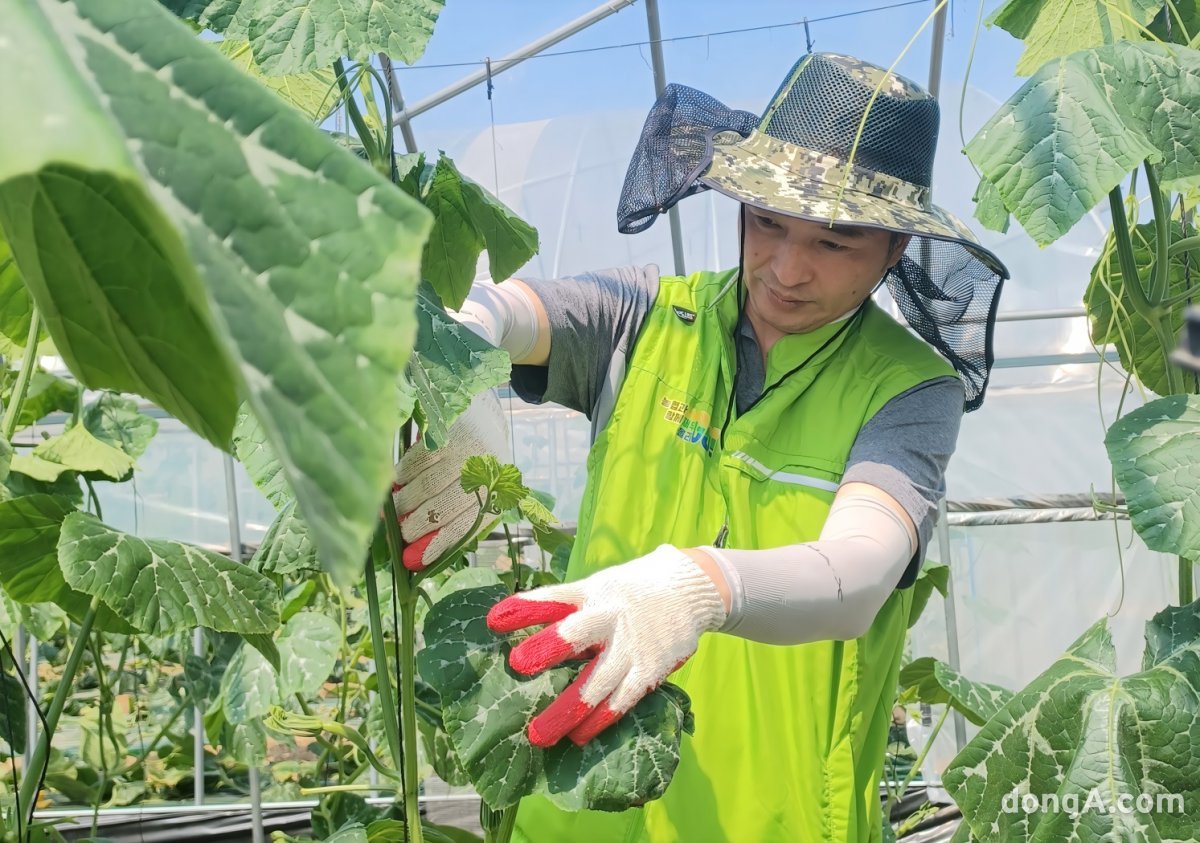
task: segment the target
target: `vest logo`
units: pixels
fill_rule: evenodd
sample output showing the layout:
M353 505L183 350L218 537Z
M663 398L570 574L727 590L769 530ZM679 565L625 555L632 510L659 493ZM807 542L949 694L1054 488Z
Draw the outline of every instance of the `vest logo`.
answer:
M680 306L671 306L676 316L684 323L690 325L694 323L696 319L696 313Z
M700 410L689 412L689 407L687 403L663 397L659 403L664 409L663 420L676 427L675 436L687 444L695 445L703 449L706 455L712 456L718 431L707 427L711 417L708 412Z

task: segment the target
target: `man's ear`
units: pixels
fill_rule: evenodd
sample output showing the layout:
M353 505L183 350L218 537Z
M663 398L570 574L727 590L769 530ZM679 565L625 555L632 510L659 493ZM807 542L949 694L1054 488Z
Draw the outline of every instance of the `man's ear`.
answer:
M886 270L892 269L902 258L906 250L911 239L911 235L907 234L894 236L890 249Z

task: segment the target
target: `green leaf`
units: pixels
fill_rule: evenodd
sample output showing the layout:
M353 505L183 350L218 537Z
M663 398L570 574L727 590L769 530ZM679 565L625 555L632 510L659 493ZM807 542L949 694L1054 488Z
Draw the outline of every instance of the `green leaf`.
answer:
M984 178L980 181L972 198L976 205L974 216L987 229L1002 233L1007 233L1009 222L1009 213L1003 202L1003 198L995 186Z
M1200 760L1190 740L1200 729L1200 604L1165 609L1146 624L1146 645L1141 672L1122 677L1115 674L1116 655L1105 619L1083 634L1066 653L992 718L944 771L943 781L975 835L984 840L1079 841L1123 840L1186 840L1194 836L1195 820L1190 807L1200 801ZM1005 810L1005 797L1012 799L1021 795L1075 797L1080 816L1073 820L1068 812ZM1128 811L1118 810L1120 795L1171 794L1182 797L1183 805L1147 813L1131 803ZM1094 791L1107 808L1084 809L1085 800Z
M3 231L0 231L0 336L5 337L19 347L23 347L28 339L32 310L32 302ZM45 336L44 327L38 334Z
M54 482L66 471L93 472L114 480L122 480L134 469L134 459L118 448L97 438L82 424L75 424L63 433L45 440L28 452L14 456L11 469L44 482Z
M20 409L17 430L22 429L56 411L70 412L74 410L79 390L77 385L39 369L31 375L25 398ZM11 400L11 390L7 390L4 397L5 404Z
M210 29L215 32L223 32L230 23L241 6L247 0L160 0L161 3L181 19L195 23L200 27Z
M225 727L227 739L225 748L231 756L244 764L257 767L265 765L267 761L267 743L268 735L260 719L235 724L227 723Z
M234 454L246 470L251 480L276 508L280 509L294 497L281 464L267 440L267 434L249 407L243 403L239 410L233 433Z
M1110 427L1104 440L1118 485L1126 496L1130 518L1136 531L1150 549L1191 559L1200 558L1200 407L1200 395L1177 395L1155 400L1127 414Z
M5 81L17 95L5 116L30 128L0 139L0 220L57 345L82 383L142 394L218 445L227 448L240 390L244 392L285 469L326 569L342 584L355 579L392 471L388 456L397 421L393 390L416 333L412 312L421 248L431 223L428 212L236 68L158 5L134 0L40 0L8 16L0 62L19 70ZM42 128L48 101L69 132Z
M431 831L441 836L440 843L484 843L484 839L464 829L433 823L423 822L422 827L427 841L434 843L430 833Z
M58 561L69 586L98 598L140 632L156 636L186 630L196 626L245 634L272 632L278 625L278 593L269 579L219 554L172 540L144 539L112 529L86 513L72 512L63 519L58 544Z
M254 61L249 42L238 38L226 38L217 44L217 49L240 69L256 79L302 113L310 122L319 123L326 118L338 103L338 95L334 75L328 68L316 69L307 73L283 76L266 76Z
M25 752L27 734L26 707L26 698L23 686L16 676L4 672L0 674L0 736L15 754Z
M1171 0L1178 15L1158 13L1148 28L1160 40L1187 45L1191 39L1200 34L1200 0Z
M325 839L325 843L370 843L367 833L364 827L358 824L351 824L339 830Z
M237 24L244 23L258 63L266 74L281 75L300 73L330 66L336 59L347 57L363 63L380 51L409 65L420 59L445 0L245 0L237 16Z
M158 423L155 419L139 412L137 402L110 392L105 392L96 400L83 407L81 422L98 440L122 451L133 459L141 456L157 431Z
M501 465L493 454L469 456L464 462L460 480L463 489L469 493L482 488L487 489L489 494L488 510L497 514L515 506L529 494L529 490L523 485L519 469L509 464Z
M478 185L462 175L448 157L441 155L435 166L426 169L422 187L422 200L435 216L435 225L426 244L422 265L423 276L430 282L441 301L454 311L461 307L474 281L479 254L487 248L492 278L496 283L505 280L538 251L537 232Z
M418 335L407 370L408 381L413 387L425 417L424 436L428 447L436 448L446 441L449 428L457 416L468 407L476 394L505 382L510 377L510 365L507 353L495 348L447 315L434 299L422 292L418 296Z
M967 155L998 190L1004 204L1039 245L1047 245L1063 235L1145 159L1160 165L1161 186L1167 190L1184 189L1200 177L1200 52L1183 47L1123 42L1071 54L1045 65L1010 98L966 146Z
M279 512L250 563L250 567L263 574L291 577L319 571L320 567L309 534L307 526L295 511L295 501L288 501Z
M681 706L682 693L662 688L648 696L627 716L581 750L568 741L546 751L530 745L526 732L529 721L568 685L577 668L557 667L533 677L521 677L507 665L511 639L491 633L486 624L486 612L509 592L501 585L456 591L435 604L424 622L427 646L418 653L418 670L440 695L444 726L465 772L488 805L501 810L537 789L564 807L620 810L657 798L667 786L679 759L679 740L688 716Z
M0 493L0 500L34 494L52 495L77 508L83 505L83 491L76 473L69 471L62 473L57 480L49 482L40 481L21 473L10 473L4 484L7 494Z
M1145 26L1163 6L1163 0L1008 0L987 19L987 25L998 25L1026 44L1017 66L1018 75L1030 75L1048 61L1078 50L1110 44L1123 39L1137 41L1145 37L1140 26Z
M0 437L0 484L8 478L10 472L11 460L13 456L13 448L7 439ZM0 486L0 500L7 499L8 495L1 494L6 491L8 487Z
M1166 362L1153 328L1149 322L1137 314L1132 298L1125 284L1112 232L1091 275L1091 279L1084 296L1084 304L1088 314L1092 341L1098 345L1115 344L1124 370L1133 373L1146 388L1160 395L1170 394ZM1148 279L1155 256L1156 228L1152 222L1137 226L1130 232L1136 264L1142 279ZM1169 259L1168 296L1173 297L1189 290L1189 274L1183 253ZM1177 337L1183 328L1186 304L1180 301L1167 315L1168 332ZM1173 220L1169 225L1169 241L1184 237L1182 226ZM1191 284L1200 283L1199 271Z
M222 679L221 686L226 716L231 723L240 724L266 715L271 705L283 704L297 694L308 697L315 693L330 675L336 662L342 639L339 625L327 616L314 612L300 612L291 618L283 627L276 640L282 669L277 673L258 650L244 646L237 651Z
M982 725L998 713L1013 697L1013 692L1001 686L969 680L949 665L930 657L924 657L915 660L904 667L900 674L899 681L901 690L914 689L919 702L934 704L947 704L961 712L975 725Z
M317 579L307 579L301 584L294 587L286 593L281 613L281 620L285 623L298 613L307 607L317 588Z
M913 597L910 606L908 628L912 628L920 617L928 603L934 588L944 597L948 595L949 567L943 564L926 563L922 568L913 586Z
M472 782L461 764L454 749L453 743L445 731L422 719L418 724L425 756L437 776L449 785L458 787L467 786Z
M320 839L326 838L344 827L357 824L360 828L381 817L383 812L378 808L370 805L360 796L347 792L337 792L323 795L311 813L311 826L314 834Z
M79 621L86 613L92 600L89 596L68 586L60 567L57 548L64 519L76 510L68 501L47 494L32 494L0 502L0 583L14 601L25 604L54 603ZM100 629L113 632L132 632L133 628L117 614L103 606L97 614L95 624ZM43 641L49 636L38 635Z

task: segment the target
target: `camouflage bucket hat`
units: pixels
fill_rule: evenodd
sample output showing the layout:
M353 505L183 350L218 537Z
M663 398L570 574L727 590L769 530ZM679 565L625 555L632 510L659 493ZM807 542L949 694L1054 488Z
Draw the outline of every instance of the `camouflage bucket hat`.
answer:
M967 387L966 410L980 407L993 362L992 337L1000 290L1009 273L999 258L979 244L969 229L952 214L932 204L932 172L940 119L937 100L916 83L859 59L831 53L806 54L792 67L762 116L731 109L703 93L682 85L670 84L650 111L627 174L618 209L618 230L629 234L647 229L657 217L685 197L710 188L748 205L818 222L868 226L913 236L903 258L884 280L895 303L913 329L953 364Z

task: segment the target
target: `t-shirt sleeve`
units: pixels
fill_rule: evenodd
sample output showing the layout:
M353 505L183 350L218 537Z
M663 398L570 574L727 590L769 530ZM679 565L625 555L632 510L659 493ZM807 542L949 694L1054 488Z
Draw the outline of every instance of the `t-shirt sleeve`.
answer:
M922 383L891 399L861 429L851 450L842 482L864 482L880 488L897 500L910 516L917 529L919 548L898 584L906 588L915 580L936 520L938 500L945 495L945 470L956 445L963 410L964 392L961 382L956 377L943 377Z
M624 360L658 292L659 271L655 265L642 267L619 267L556 280L521 279L541 300L546 311L551 331L551 346L547 366L513 365L511 375L511 387L525 401L536 404L552 402L583 413L591 420L614 360Z

